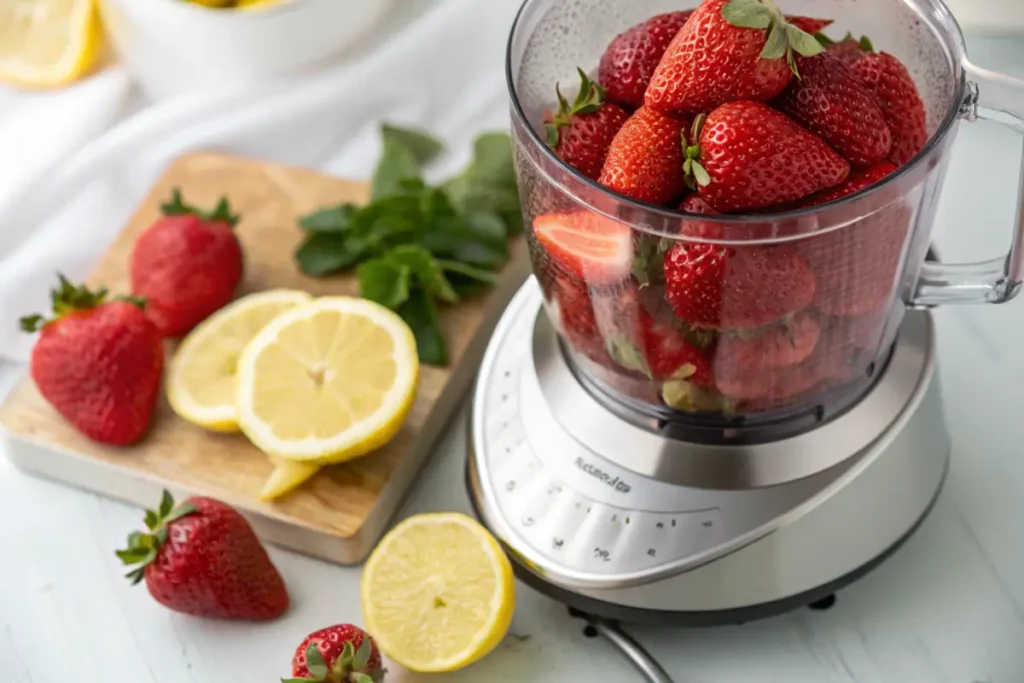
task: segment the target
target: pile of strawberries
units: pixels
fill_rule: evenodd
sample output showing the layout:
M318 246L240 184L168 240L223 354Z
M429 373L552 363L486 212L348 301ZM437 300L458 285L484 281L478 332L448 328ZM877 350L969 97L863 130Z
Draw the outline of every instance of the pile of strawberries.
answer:
M895 56L875 50L867 38L832 41L821 33L832 21L785 15L771 0L704 0L697 9L657 15L615 37L600 60L596 82L580 68L581 89L571 104L557 88L558 109L545 118L548 145L563 161L620 196L681 211L679 239L648 235L595 213L574 211L542 214L533 220L534 258L549 303L568 343L612 384L644 400L661 400L676 409L750 413L781 408L809 399L812 393L866 378L873 368L914 212L899 199L862 209L847 226L783 243L746 245L720 221L695 219L693 215L769 215L829 203L869 188L917 156L928 140L926 109L908 69Z

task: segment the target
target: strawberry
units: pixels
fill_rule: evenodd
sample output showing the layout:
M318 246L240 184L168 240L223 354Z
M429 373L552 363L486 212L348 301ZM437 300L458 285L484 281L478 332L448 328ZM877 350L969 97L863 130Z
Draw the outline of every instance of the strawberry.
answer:
M642 107L645 92L653 74L668 46L693 12L693 9L656 15L616 36L609 45L600 60L599 81L607 91L609 100L634 109Z
M41 332L31 354L31 375L43 397L80 432L94 441L115 445L132 444L143 436L151 422L158 399L164 360L164 351L160 333L143 311L144 302L137 299L107 300L107 290L102 288L94 292L71 284L63 275L59 275L60 287L51 291L53 319L37 315L21 318L20 325L25 332Z
M593 212L578 211L571 213L550 213L539 216L533 221L533 236L552 262L563 272L586 283L598 285L615 283L623 280L629 276L633 251L632 234L630 228L623 224Z
M647 107L640 107L626 122L615 137L610 147L598 183L631 198L656 204L664 204L679 196L685 188L685 179L682 169L684 160L682 143L684 131L691 125L685 117L656 111Z
M125 565L137 565L127 576L134 586L145 579L147 590L157 602L174 611L203 617L259 621L276 618L287 610L289 599L283 581L248 523L235 509L220 501L203 497L192 497L176 508L170 494L165 490L158 509L146 511L145 519L148 532L134 532L129 535L127 549L118 551L117 555Z
M645 104L654 109L696 114L736 100L769 101L778 96L788 85L796 68L794 54L812 56L823 51L823 47L813 36L789 21L770 0L704 0L672 41L655 71L645 95ZM814 29L824 22L810 23L797 22Z
M683 331L666 322L654 319L646 310L641 309L637 322L642 351L652 378L658 380L673 378L685 378L701 388L713 387L712 368L707 355L687 337Z
M801 364L753 375L722 375L717 378L717 388L724 395L732 399L743 402L739 410L746 413L759 412L784 408L792 405L797 397L810 391L821 385L827 378L822 372L823 366L816 362L815 356L811 356L808 360Z
M723 235L723 230L720 224L708 221L688 220L680 227L680 234L689 237L707 239L721 239ZM704 215L719 215L706 199L696 192L687 196L680 204L679 211L684 213Z
M340 624L319 630L307 636L297 648L292 661L292 678L282 679L282 683L304 683L310 681L329 683L379 683L384 680L385 671L382 666L382 657L373 639L359 627L348 624Z
M240 218L231 213L227 199L222 199L213 212L205 212L184 203L178 189L173 191L172 200L161 207L163 216L138 238L131 255L130 272L132 294L147 299L147 314L166 337L180 337L217 310L231 301L242 275L243 261L241 246L232 229Z
M797 247L817 277L818 286L814 304L817 309L829 315L844 316L860 316L887 305L896 288L904 246L910 231L912 212L904 203L900 202L888 206L863 219L829 232L800 241Z
M802 79L794 80L776 103L779 109L820 137L855 166L870 166L884 160L892 147L892 137L883 115L872 94L865 89L843 61L828 52L812 57L798 57L797 61Z
M826 28L834 23L833 20L828 20L798 16L788 16L787 14L786 19L789 24L814 37Z
M563 275L555 275L550 286L549 299L553 306L557 324L567 342L575 351L604 366L615 367L608 353L595 316L594 305L586 285L570 279Z
M715 370L718 375L753 375L801 363L813 353L819 341L821 329L818 322L809 314L799 313L791 320L752 334L724 334L719 337L715 358Z
M801 208L820 205L832 202L865 189L872 186L899 168L890 161L884 160L868 168L853 172L843 183L813 195L800 202L797 206Z
M816 285L814 275L795 249L787 245L763 246L732 246L679 242L668 253L665 260L665 295L676 315L693 327L714 329L745 330L759 328L779 320L808 306L814 300Z
M764 208L797 200L845 181L850 171L849 163L818 138L781 113L761 103L742 101L723 105L710 114L704 122L699 116L694 126L700 149L686 148L687 160L699 158L691 167L701 195L712 207L721 212L738 212Z
M818 40L825 46L827 52L849 65L856 61L866 53L874 52L874 48L870 39L866 36L862 36L859 40L854 37L852 33L847 33L845 37L839 42L835 42L822 34L817 35Z
M926 107L908 70L897 58L887 53L867 53L849 67L854 75L868 91L873 94L881 109L893 137L893 147L889 155L890 160L899 166L905 164L923 148L928 139Z
M546 125L547 143L558 156L586 176L596 180L600 174L609 147L615 135L629 117L628 113L615 104L605 102L605 91L601 86L593 82L582 69L578 69L582 84L574 103L570 105L556 86L559 108L556 114L547 118Z

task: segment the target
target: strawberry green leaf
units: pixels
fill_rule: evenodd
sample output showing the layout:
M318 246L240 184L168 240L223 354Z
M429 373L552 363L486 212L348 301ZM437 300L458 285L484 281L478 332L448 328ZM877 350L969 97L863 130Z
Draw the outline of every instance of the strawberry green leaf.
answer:
M786 25L781 23L775 22L772 27L768 39L760 56L762 59L769 60L778 59L784 57L787 53L788 46Z
M362 641L352 660L352 668L357 671L361 671L366 668L372 655L372 648L371 641L369 636L365 636Z
M351 675L350 680L354 683L375 683L374 678L371 676L361 672L356 672Z
M309 683L317 679L298 677L300 678L290 678L286 679L284 678L280 679L282 683Z
M836 44L836 41L833 41L828 35L823 32L817 32L814 37L817 41L822 45L826 47L831 46Z
M168 490L165 489L162 494L160 504L157 512L160 518L167 517L172 511L174 504L173 498ZM147 511L147 519L151 511ZM151 530L155 526L148 525Z
M613 360L622 367L628 370L639 372L648 377L652 375L646 360L640 351L634 345L624 338L618 337L614 337L606 340L606 347Z
M144 522L146 526L149 530L154 530L158 527L159 523L160 516L156 511L150 510L146 510L144 517Z
M323 680L327 675L329 671L327 665L322 656L316 643L314 642L309 644L306 654L307 660L306 668L313 677L317 680Z
M559 142L559 129L557 125L553 123L546 123L544 127L545 129L545 139L546 143L551 149L555 149Z
M790 48L794 51L805 57L812 57L817 55L824 51L824 46L810 34L791 24L785 24L785 37Z
M435 159L444 149L444 145L438 140L422 129L404 128L386 123L382 125L381 133L384 140L391 139L405 148L419 164L426 164Z
M175 509L163 519L163 526L189 515L199 512L193 503L184 503Z
M391 309L395 309L408 300L409 296L411 272L408 266L391 262L388 258L381 257L367 261L360 265L357 272L362 296Z
M240 215L232 213L229 202L225 196L221 198L213 211L205 211L185 202L179 188L173 188L171 200L160 205L161 213L166 216L172 216L191 215L207 221L214 221L226 223L229 227L234 227L240 221Z
M79 286L72 283L61 273L57 273L58 281L58 287L50 289L50 297L53 318L49 318L36 314L23 317L18 321L20 329L27 332L35 332L70 313L84 311L97 307L106 301L108 291L104 286L92 291L83 285Z
M705 187L711 184L711 180L710 176L704 167L698 162L694 160L692 167L693 175L698 185L702 187Z
M874 45L871 40L868 36L862 36L858 42L858 44L861 50L871 53L875 51Z
M722 15L730 25L741 28L760 29L766 29L771 25L773 18L771 10L758 0L732 0L722 8Z
M36 332L42 328L46 322L46 318L44 316L37 314L27 316L19 318L19 326L22 331L32 333Z

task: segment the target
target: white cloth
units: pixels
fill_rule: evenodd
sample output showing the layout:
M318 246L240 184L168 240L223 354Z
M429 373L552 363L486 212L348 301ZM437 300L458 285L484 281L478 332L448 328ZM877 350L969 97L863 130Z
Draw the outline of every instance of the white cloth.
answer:
M506 40L519 0L433 0L398 31L388 33L364 52L306 79L252 89L187 96L146 107L97 135L120 117L131 103L129 79L117 68L61 93L0 98L0 359L26 360L33 340L17 330L16 318L46 308L47 292L58 269L74 279L84 278L161 172L175 158L192 149L215 149L319 169L346 177L368 178L379 152L378 128L381 121L422 126L448 143L451 168L465 160L476 132L508 128L508 109L503 64Z

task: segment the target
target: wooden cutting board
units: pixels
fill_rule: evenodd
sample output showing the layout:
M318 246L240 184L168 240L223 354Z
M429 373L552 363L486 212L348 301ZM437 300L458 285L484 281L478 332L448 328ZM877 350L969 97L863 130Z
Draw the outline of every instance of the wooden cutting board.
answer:
M442 310L441 318L452 360L448 368L423 367L417 399L403 428L392 443L377 452L347 464L327 467L296 491L275 503L262 503L257 496L271 468L265 456L240 435L215 435L179 419L163 399L148 437L133 447L110 449L78 435L42 398L28 376L14 388L0 410L9 455L19 468L140 505L153 506L165 487L178 497L195 494L213 496L239 508L266 541L344 565L362 561L376 543L418 471L467 394L494 324L529 270L523 238L515 238L501 284L484 295ZM246 271L239 295L276 287L298 288L316 295L359 293L353 275L317 279L302 275L291 257L303 237L295 218L323 206L347 201L362 202L368 198L368 185L290 167L210 153L194 153L173 162L90 277L92 285L104 284L115 292L126 292L129 255L136 237L159 215L159 206L177 186L191 204L210 207L224 194L243 218L236 229L246 254Z

